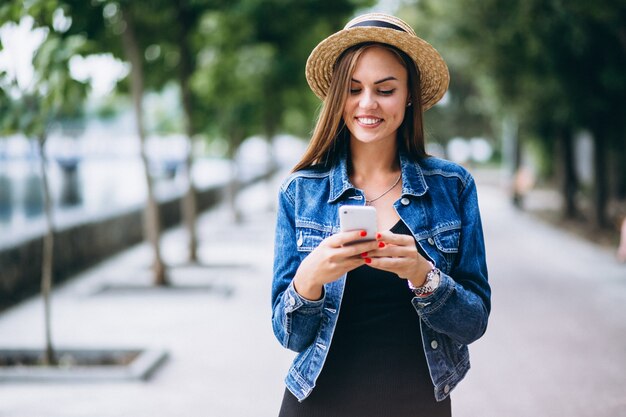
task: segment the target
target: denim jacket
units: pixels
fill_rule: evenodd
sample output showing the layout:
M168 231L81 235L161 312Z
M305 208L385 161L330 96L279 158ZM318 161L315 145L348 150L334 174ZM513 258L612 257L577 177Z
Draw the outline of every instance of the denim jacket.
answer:
M441 281L435 292L425 297L412 299L421 331L425 353L437 400L444 400L470 369L468 345L481 337L486 329L490 308L490 287L488 283L483 234L474 179L465 169L451 162L431 157L415 162L400 150L400 162L402 174L402 196L393 205L401 219L412 232L421 253L441 270ZM365 194L351 184L347 172L347 163L345 154L332 168L318 166L295 172L285 180L279 192L272 291L272 321L274 334L283 346L298 353L285 380L288 388L301 402L312 392L327 356L339 314L346 276L324 286L323 299L315 301L306 300L295 291L292 280L302 260L327 237L339 230L338 207L345 204L365 205Z

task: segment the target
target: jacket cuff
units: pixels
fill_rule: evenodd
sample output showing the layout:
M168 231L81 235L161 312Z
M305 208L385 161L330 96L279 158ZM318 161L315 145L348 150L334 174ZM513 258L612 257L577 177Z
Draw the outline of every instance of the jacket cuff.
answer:
M429 314L439 309L449 297L455 288L455 281L448 275L440 271L440 283L433 293L423 297L416 296L412 299L412 303L420 314Z
M291 281L285 292L285 311L288 313L299 310L304 313L309 313L321 311L325 301L325 289L323 289L321 300L308 300L296 292L293 281Z

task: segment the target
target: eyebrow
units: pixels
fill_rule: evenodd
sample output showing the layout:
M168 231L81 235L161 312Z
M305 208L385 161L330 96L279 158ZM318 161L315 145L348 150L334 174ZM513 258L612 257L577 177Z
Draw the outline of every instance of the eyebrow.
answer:
M397 81L397 78L392 76L390 76L374 82L374 85L383 83L387 81L393 80ZM356 79L352 78L351 81L354 82L361 84L361 81L360 81Z

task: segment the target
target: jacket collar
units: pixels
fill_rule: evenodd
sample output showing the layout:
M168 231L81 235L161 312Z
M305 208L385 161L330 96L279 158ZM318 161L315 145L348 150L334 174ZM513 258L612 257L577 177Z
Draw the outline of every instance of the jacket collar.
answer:
M419 163L410 159L407 153L403 150L399 150L400 165L402 174L402 196L410 195L413 196L420 196L425 194L428 189ZM356 190L356 188L350 181L348 174L348 143L340 149L341 153L337 159L337 161L330 170L330 193L328 201L330 203L337 201L343 194L349 190Z

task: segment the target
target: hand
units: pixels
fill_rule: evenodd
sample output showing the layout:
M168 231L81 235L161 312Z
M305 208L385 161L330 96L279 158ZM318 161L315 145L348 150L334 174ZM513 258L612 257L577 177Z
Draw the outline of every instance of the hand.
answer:
M350 231L337 233L323 240L302 262L297 270L293 281L296 291L303 297L310 300L316 300L321 298L323 285L336 280L346 273L360 266L370 262L369 252L378 248L378 242L375 240L359 243L348 244L362 237L362 231Z
M412 236L385 231L377 234L378 247L375 251L368 253L372 260L369 266L394 273L402 278L410 280L413 285L417 287L424 285L428 273L432 268L431 263L418 252L415 240Z

